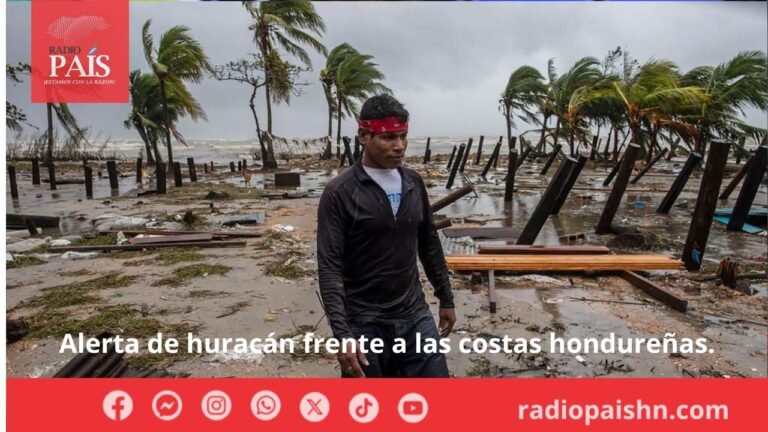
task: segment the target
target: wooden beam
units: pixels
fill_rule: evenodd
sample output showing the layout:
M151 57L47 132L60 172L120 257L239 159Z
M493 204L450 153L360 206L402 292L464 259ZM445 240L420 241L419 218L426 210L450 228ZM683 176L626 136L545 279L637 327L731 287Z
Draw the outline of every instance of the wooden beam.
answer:
M165 230L158 230L146 229L144 230L108 230L100 231L99 234L102 235L113 233L121 232L126 235L155 234L153 235L176 235L199 234L211 234L214 238L231 237L256 238L263 236L263 233L259 232L243 231L214 231L210 232L200 231Z
M185 244L189 242L196 242L213 240L213 233L196 233L194 234L166 235L156 235L153 237L135 237L129 240L129 244L142 245L164 243L170 244L171 243L181 243Z
M688 308L688 301L677 296L666 289L655 284L649 280L632 271L621 271L620 276L625 280L655 299L660 301L675 310L685 313Z
M606 254L610 253L610 248L603 246L554 246L532 245L484 245L480 244L478 250L478 254L505 254L512 255L516 254L533 255L587 255Z
M149 249L181 247L188 248L192 247L201 248L213 248L235 246L245 246L247 241L237 240L224 240L222 241L190 242L181 244L177 243L163 243L140 245L105 245L83 246L70 246L54 247L48 248L48 252L54 253L72 251L82 252L97 251L131 251Z
M446 257L447 267L453 270L495 270L518 271L578 271L641 270L680 270L682 265L680 261L663 255L450 255Z

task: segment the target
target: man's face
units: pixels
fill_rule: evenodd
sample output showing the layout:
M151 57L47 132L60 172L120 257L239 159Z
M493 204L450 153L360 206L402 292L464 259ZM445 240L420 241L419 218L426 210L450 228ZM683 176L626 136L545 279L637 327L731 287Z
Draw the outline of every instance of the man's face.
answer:
M360 142L363 146L365 150L363 162L367 165L377 168L390 169L394 169L401 165L407 146L407 131L401 132L392 132L377 134L372 134L369 132L360 131Z

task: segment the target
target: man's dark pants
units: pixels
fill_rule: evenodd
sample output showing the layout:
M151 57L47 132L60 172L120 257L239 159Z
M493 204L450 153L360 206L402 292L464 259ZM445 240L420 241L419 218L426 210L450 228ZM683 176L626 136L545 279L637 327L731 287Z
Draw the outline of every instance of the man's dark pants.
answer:
M439 334L432 314L428 312L417 318L406 322L390 324L377 323L361 324L352 324L351 329L357 339L364 335L369 341L374 338L379 338L384 342L381 354L375 354L369 351L366 356L370 366L361 365L366 377L370 378L393 377L411 377L432 378L449 377L445 354L416 352L416 344L417 332L420 336L422 352L424 350L425 340L434 339L439 344ZM403 338L406 342L405 353L393 353L392 349L396 338ZM342 377L349 378L353 376L342 372Z

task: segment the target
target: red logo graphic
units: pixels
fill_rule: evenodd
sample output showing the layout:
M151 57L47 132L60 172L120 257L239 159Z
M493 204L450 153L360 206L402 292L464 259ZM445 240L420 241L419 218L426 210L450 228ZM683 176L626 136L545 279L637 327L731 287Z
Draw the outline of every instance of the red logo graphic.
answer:
M32 102L40 103L51 102L128 102L128 75L129 71L128 46L128 0L32 0Z
M405 414L410 415L419 415L423 413L424 407L422 401L404 401L403 406L403 410Z

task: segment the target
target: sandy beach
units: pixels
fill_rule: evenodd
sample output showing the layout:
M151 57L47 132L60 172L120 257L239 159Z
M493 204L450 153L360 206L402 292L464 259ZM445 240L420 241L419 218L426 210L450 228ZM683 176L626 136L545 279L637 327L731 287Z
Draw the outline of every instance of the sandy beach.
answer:
M12 256L17 262L7 264L7 316L27 321L30 334L8 346L8 377L50 377L73 356L59 353L62 334L79 328L92 335L105 331L144 338L157 333L211 337L302 337L308 330L324 338L331 335L318 298L315 253L316 211L322 188L340 169L337 161L312 160L294 160L281 169L301 173L300 189L274 189L273 173L254 169L250 188L222 162L214 173L203 174L203 161L196 158L198 182L191 185L185 169L183 187L168 186L168 195L136 196L154 185L150 179L138 187L130 160L121 164L120 195L110 196L108 178L94 179L94 199L86 199L83 184L63 184L52 192L45 183L32 187L28 164L16 162L20 200L8 200L7 212L62 217L60 228L45 229L44 235L56 239L72 235L73 245L116 241L116 236L95 236L96 226L121 230L128 217L141 228L205 231L227 230L222 223L240 216L264 215L257 225L235 228L262 234L246 240L244 247L194 249L188 248L102 253L76 259L46 252L46 244ZM659 271L646 274L654 282L685 299L693 306L687 314L676 312L611 273L496 274L497 313L489 312L487 285L465 272L451 272L458 320L451 346L461 337L605 337L614 332L618 337L707 337L713 353L685 355L529 354L463 354L454 349L447 358L453 376L509 377L602 376L678 377L699 376L768 377L768 287L764 278L740 280L754 295L717 285L713 274L725 256L738 262L741 276L765 271L766 253L764 234L733 233L714 222L701 272ZM611 164L589 161L559 215L550 218L534 244L550 245L569 244L567 236L582 237L570 244L607 245L615 253L658 253L680 258L702 172L695 172L669 216L653 212L685 159L659 163L641 181L628 187L616 218L618 224L638 227L648 241L643 245L624 244L618 236L593 234L610 188L601 187ZM479 175L486 157L479 166L469 162L465 172L477 191L436 213L450 218L454 226L523 227L551 177L538 174L545 159L530 159L517 171L514 201L503 203L505 156L485 181ZM127 355L132 365L164 368L196 377L333 377L340 375L333 355L306 353L282 354L152 355ZM434 155L427 165L411 150L407 165L422 174L433 202L446 195L447 155ZM445 238L444 245L447 254L472 250L480 240ZM57 164L57 178L82 178L81 163ZM425 295L434 313L438 305L422 272ZM732 207L738 187L729 200L718 202L718 207ZM740 167L730 161L725 182ZM764 202L766 187L763 183L755 204ZM7 245L28 240L6 236ZM124 219L96 219L106 214L119 215ZM191 224L182 220L186 212L192 212ZM93 161L94 172L105 167Z

